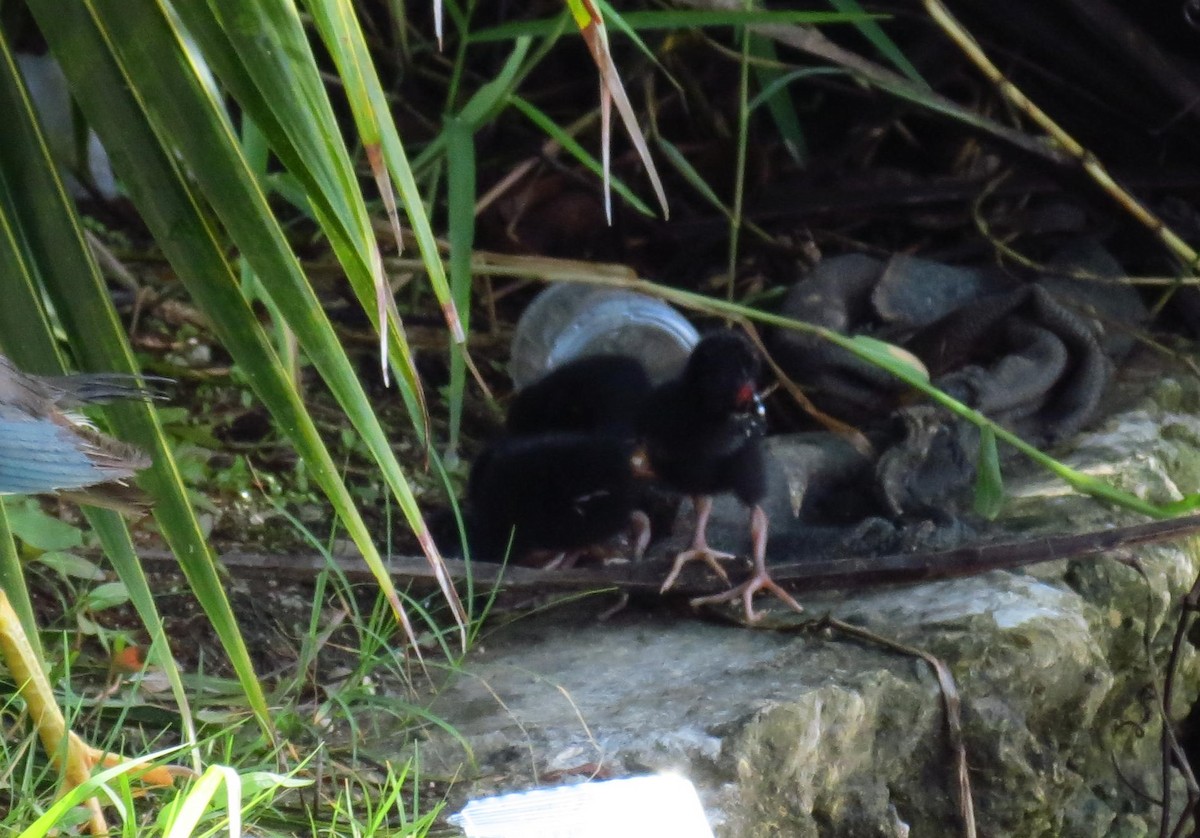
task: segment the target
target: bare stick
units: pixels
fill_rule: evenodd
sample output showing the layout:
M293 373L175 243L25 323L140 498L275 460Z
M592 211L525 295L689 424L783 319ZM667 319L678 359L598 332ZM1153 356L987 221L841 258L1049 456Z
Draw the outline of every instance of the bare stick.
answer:
M874 633L866 629L826 616L815 625L819 628L828 627L861 640L879 645L896 652L920 658L932 668L938 681L943 703L949 745L955 757L956 775L955 793L959 806L964 835L968 838L976 838L977 833L965 743L961 720L961 702L953 676L946 664L930 653L918 648L906 645Z

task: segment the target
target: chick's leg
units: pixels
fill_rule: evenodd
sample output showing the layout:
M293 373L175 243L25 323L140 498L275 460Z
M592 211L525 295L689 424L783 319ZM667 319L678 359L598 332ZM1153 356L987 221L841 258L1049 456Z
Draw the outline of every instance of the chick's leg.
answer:
M636 510L631 513L629 522L633 537L633 548L632 555L633 561L641 561L649 544L652 535L650 518L646 513L640 510Z
M794 598L771 578L766 567L765 556L768 532L768 518L761 506L755 505L751 512L750 525L754 565L755 569L753 574L748 580L720 594L691 599L692 606L728 602L740 597L744 605L747 622L756 624L763 616L754 610L752 603L753 596L760 590L769 591L797 613L803 613L804 609Z
M695 560L703 561L723 580L728 583L728 575L718 560L734 558L734 555L714 550L707 545L706 531L713 504L711 495L693 496L692 500L696 513L696 523L691 546L677 555L670 572L660 588L660 593L666 592L673 586L685 564Z

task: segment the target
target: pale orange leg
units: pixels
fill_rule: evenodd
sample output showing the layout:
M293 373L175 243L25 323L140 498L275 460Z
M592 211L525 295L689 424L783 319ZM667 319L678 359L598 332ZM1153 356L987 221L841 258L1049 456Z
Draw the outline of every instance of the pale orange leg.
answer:
M644 511L636 510L630 514L630 527L634 534L633 552L632 556L634 561L640 561L643 557L651 538L651 523L648 515Z
M684 565L692 561L701 560L728 584L728 575L718 560L735 558L733 554L714 550L707 545L706 531L713 504L711 496L693 496L692 501L696 511L696 524L690 548L681 552L676 556L671 570L660 588L660 593L664 593L674 585Z
M753 555L755 570L751 578L728 591L719 594L691 599L692 606L728 602L740 597L744 605L746 618L749 623L757 623L763 616L754 610L752 603L753 595L763 589L773 594L790 608L798 613L803 613L804 609L794 598L771 578L766 567L765 557L768 529L768 521L765 511L757 505L752 508L750 523Z

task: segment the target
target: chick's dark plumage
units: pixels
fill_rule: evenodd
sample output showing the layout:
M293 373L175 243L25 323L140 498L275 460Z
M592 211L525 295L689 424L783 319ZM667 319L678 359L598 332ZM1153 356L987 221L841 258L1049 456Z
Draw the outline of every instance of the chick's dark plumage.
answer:
M573 552L600 543L631 525L635 533L634 555L638 558L649 540L649 518L637 508L643 487L634 488L634 436L637 416L652 387L642 362L630 356L609 354L583 357L562 364L518 392L510 402L506 420L507 439L487 451L472 473L472 506L484 512L476 530L490 555L502 556L512 525L519 524L513 555L539 550L561 551L573 562Z
M677 491L697 496L733 491L745 504L756 504L766 493L765 471L760 440L765 430L755 387L760 363L747 341L735 332L722 332L705 337L694 349L682 374L654 390L642 408L639 429L656 475Z
M631 437L640 408L652 387L643 364L633 357L621 355L596 355L582 358L560 365L517 393L510 403L506 420L506 431L514 437L550 432L595 433Z
M498 560L506 554L511 533L513 557L535 550L570 551L603 541L626 527L634 510L635 452L632 442L615 437L578 434L548 434L504 439L490 447L475 461L468 480L468 533L473 552L483 559Z
M679 554L662 588L668 590L687 561L702 560L723 577L727 576L717 560L732 557L709 547L705 536L714 494L731 493L752 510L750 522L755 571L750 580L721 594L694 602L720 602L742 597L749 621L758 619L750 603L754 592L766 588L796 610L803 609L770 579L765 563L768 520L760 504L767 492L766 467L762 440L765 430L763 411L755 387L761 364L752 345L739 333L728 331L707 335L694 349L681 375L655 389L647 399L640 415L639 428L653 472L670 488L691 495L696 509L696 526L690 548Z

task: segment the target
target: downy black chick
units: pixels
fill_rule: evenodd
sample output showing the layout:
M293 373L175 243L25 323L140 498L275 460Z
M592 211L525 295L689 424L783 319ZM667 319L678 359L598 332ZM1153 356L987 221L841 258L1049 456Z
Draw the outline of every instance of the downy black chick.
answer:
M724 593L692 600L694 605L742 599L749 622L759 619L751 604L754 593L765 588L798 612L804 609L771 579L764 563L769 523L761 504L768 488L762 438L765 432L765 415L755 387L761 364L754 348L741 333L725 331L708 335L697 344L680 376L657 387L647 399L638 423L651 469L666 486L692 497L696 513L696 525L690 548L679 554L661 590L669 590L685 563L701 559L723 578L728 578L717 560L733 557L708 547L706 531L714 494L731 492L751 510L750 525L754 571L750 579Z
M531 437L552 433L573 433L608 437L629 442L634 439L638 414L651 390L650 380L642 362L632 356L616 354L600 354L575 359L561 364L520 390L511 400L506 418L506 432L513 437ZM645 510L673 506L643 480L634 490L627 522L635 543L635 557L639 558L650 538L652 520ZM577 554L569 551L566 558L557 560L560 564L573 562Z
M511 400L506 419L506 431L514 437L550 432L598 433L632 438L639 411L652 387L643 363L632 357L623 355L592 355L562 364L518 392Z
M34 494L79 489L126 479L151 463L141 450L102 434L73 410L85 405L125 398L150 399L158 394L146 388L147 380L136 376L117 374L78 374L62 376L40 376L22 372L7 358L0 354L0 494Z
M536 550L564 553L596 544L624 530L634 510L635 482L642 464L634 443L617 437L576 434L547 434L538 436L507 438L489 447L474 461L468 481L466 525L473 556L486 560L500 560L508 552L518 558ZM634 552L640 557L648 539L648 530L641 533Z

